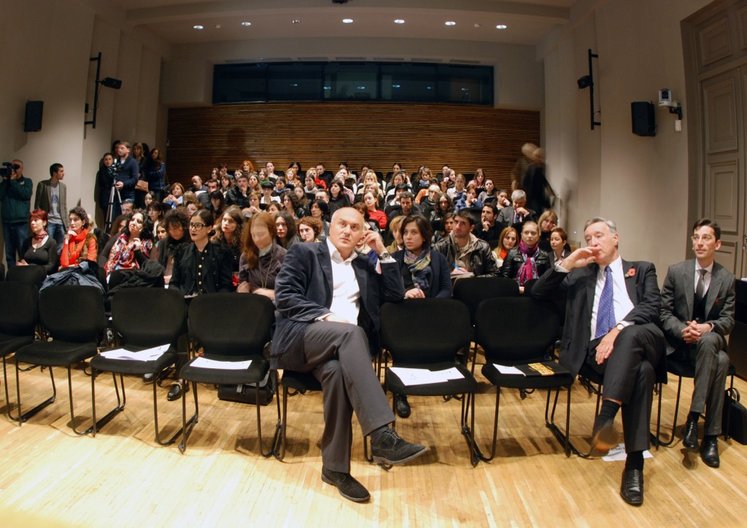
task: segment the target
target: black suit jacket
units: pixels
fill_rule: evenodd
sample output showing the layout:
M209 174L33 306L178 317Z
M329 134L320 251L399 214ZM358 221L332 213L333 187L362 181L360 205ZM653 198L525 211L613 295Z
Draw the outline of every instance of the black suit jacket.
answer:
M303 338L306 327L321 317L330 313L333 291L331 258L326 242L320 243L299 243L292 246L287 253L282 267L275 281L276 325L272 343L271 364L273 368L287 368L293 370L304 370L305 360ZM380 322L380 304L384 302L401 302L404 296L403 282L396 262L381 264L381 275L377 273L365 257L357 257L352 263L360 291L358 325L367 332L372 353L378 350Z
M687 260L671 266L668 270L662 290L661 318L663 330L668 341L673 348L678 348L685 344L680 334L686 325L686 321L693 320L693 310L695 275L695 260ZM731 332L735 324L735 276L718 263L714 263L709 286L706 296L706 303L705 308L706 318L704 322L713 324L713 331L725 337Z
M549 299L558 293L565 293L566 311L561 347L560 362L568 368L575 377L587 357L589 343L592 338L590 325L597 275L599 267L595 263L585 267L573 270L569 273L558 272L553 267L540 277L531 290L531 296L540 299ZM660 296L654 263L642 261L630 262L623 260L622 264L627 292L634 307L623 320L636 324L659 323Z

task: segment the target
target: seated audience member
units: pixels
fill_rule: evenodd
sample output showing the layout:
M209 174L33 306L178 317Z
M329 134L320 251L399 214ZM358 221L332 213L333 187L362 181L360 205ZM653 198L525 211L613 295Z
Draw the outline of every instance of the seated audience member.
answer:
M29 227L30 237L24 241L20 251L21 259L15 264L20 266L35 265L43 267L46 274L52 273L56 270L58 262L57 242L46 232L48 214L44 209L35 209L30 213L29 222Z
M441 194L440 187L434 183L421 190L416 197L415 202L419 206L422 213L427 219L430 219L438 206L438 200Z
M396 251L393 256L400 265L405 289L405 299L439 298L450 298L451 292L450 269L445 257L440 253L432 251L430 241L432 237L432 231L429 223L420 215L412 215L404 218L400 230L404 246L403 250Z
M525 221L522 226L521 239L518 246L510 250L502 265L501 272L502 276L516 280L522 290L528 282L536 279L551 267L551 256L538 247L539 236L538 227L535 221Z
M319 238L321 242L329 233L329 211L327 203L322 200L314 200L310 207L310 216L321 221L323 226L323 231Z
M165 226L162 221L157 227L156 230L155 243L156 243L162 240L165 240L168 235L167 231ZM153 254L151 251L151 255Z
M461 199L466 192L466 180L463 174L460 173L455 176L454 185L450 186L446 192L449 197L455 205L460 199Z
M415 214L421 214L420 208L414 204L414 197L412 193L408 191L400 193L398 204L389 205L387 215L390 220L396 216L407 216Z
M276 196L273 196L273 192L274 186L272 182L268 180L263 180L260 184L262 190L262 194L260 200L260 208L266 211L270 204L274 202L280 204L280 198Z
M167 234L166 238L158 242L151 254L151 259L160 263L164 269L164 282L168 285L173 273L175 257L182 245L188 244L190 240L188 235L189 229L189 218L185 211L181 209L176 209L167 212L162 223L165 229Z
M387 216L383 211L379 210L377 200L372 192L366 192L363 196L363 202L365 206L368 217L371 221L375 222L378 227L378 229L382 231L386 229L388 222Z
M275 301L275 281L283 263L287 251L276 242L276 220L270 213L262 212L253 216L250 223L243 231L243 250L240 261L238 293L253 293L265 296Z
M294 205L297 207L297 213L303 212L302 216L308 216L309 201L305 192L302 186L296 186L293 190L293 194L295 197Z
M225 200L223 193L219 189L209 194L210 200L209 205L207 209L210 211L214 218L221 218L227 206Z
M499 235L499 243L494 252L498 266L501 268L510 250L516 246L518 237L517 230L513 227L509 226L504 228Z
M312 373L321 383L324 404L325 430L322 439L322 480L336 487L343 497L358 502L366 502L370 496L366 488L349 474L352 443L352 414L356 414L364 436L371 436L372 459L392 465L410 461L426 452L428 448L403 441L389 425L395 420L379 381L371 368L371 352L378 351L379 309L382 302L400 302L404 294L401 277L396 262L387 254L381 237L375 232L365 230L360 213L349 207L335 212L328 242L316 244L298 244L290 250L276 282L277 322L273 338L271 366ZM369 259L357 258L355 250L361 241L378 255L380 267L374 267Z
M498 191L495 187L493 180L487 177L484 184L484 190L479 194L478 199L484 204L491 203L495 204L499 210L503 205L498 205L497 201L498 195Z
M294 244L298 242L296 223L293 217L285 211L281 211L275 216L276 234L276 243L287 250Z
M233 188L234 183L230 175L224 174L218 177L220 184L220 190L223 194L225 198L228 192Z
M434 231L433 244L449 236L453 229L455 216L453 212L448 212L443 217L443 218L437 221L435 220L431 222Z
M410 186L406 182L404 174L399 172L393 174L387 187L387 190L385 196L385 202L388 204L395 199L395 196L397 189L401 184L405 186L401 188L402 191L411 190ZM364 187L362 183L358 186L362 189Z
M721 246L719 225L708 219L700 219L694 225L692 231L692 248L696 258L684 261L669 267L661 293L661 322L669 347L673 352L670 357L695 365L694 387L683 438L683 446L690 451L699 451L698 424L701 414L705 414L704 436L700 448L700 455L706 465L716 468L720 465L717 436L722 433L722 420L726 380L730 361L727 352L727 337L735 326L735 276L716 261L714 256Z
M333 215L336 210L345 207L349 207L351 203L347 196L343 191L343 184L342 180L335 179L330 183L329 190L330 198L328 203L330 211L330 215Z
M249 183L247 175L242 174L236 178L236 183L226 194L226 205L235 205L241 208L249 207ZM270 184L270 191L272 188L272 184Z
M619 493L626 503L637 506L643 504L644 488L644 451L650 448L651 404L656 372L664 356L665 340L660 327L660 297L655 268L651 262L627 262L622 259L618 250L619 236L614 222L598 217L586 222L584 233L587 246L573 251L568 257L541 276L531 291L532 296L541 300L553 300L559 292L565 299L565 322L561 341L560 360L574 378L582 367L590 368L603 377L602 403L592 430L591 453L596 456L604 455L618 443L614 425L616 415L621 409L626 459Z
M550 234L550 239L551 255L554 263L557 262L570 255L571 251L570 247L567 242L567 232L561 227L554 227Z
M509 198L508 190L504 189L498 189L496 196L496 200L498 208L501 209L511 205L511 201Z
M69 229L64 238L63 247L60 253L60 270L70 267L76 267L85 261L93 264L97 264L97 243L96 238L91 229L89 218L85 210L82 207L78 206L69 211Z
M295 189L284 192L281 198L282 209L289 214L295 219L305 216L305 209L301 205L301 203L298 197L295 193ZM300 192L304 200L303 192Z
M153 244L151 232L146 227L144 213L140 210L136 210L129 218L124 228L116 238L108 254L104 268L108 281L112 285L112 275L114 271L140 269L149 258Z
M275 173L275 169L273 161L267 161L265 167L265 179L272 181L273 183L277 180L280 175Z
M433 249L443 254L446 258L452 270L451 274L452 278L472 276L498 276L499 270L495 258L487 242L476 237L472 232L474 225L474 218L466 209L456 213L452 232L446 237L435 244Z
M497 247L499 240L499 236L504 226L496 222L498 212L494 203L484 204L481 210L481 224L475 228L475 233L477 237L489 243L491 249Z
M315 176L316 172L314 168L313 168L306 171L306 176L305 176L303 189L306 196L308 200L313 200L318 189L320 188L316 186Z
M254 192L255 192L261 195L262 191L259 178L256 172L249 173L244 173L247 177L247 186L245 194L249 195Z
M512 205L504 207L500 211L497 222L506 226L514 226L520 233L523 222L527 220L535 220L534 211L529 210L525 207L526 203L526 195L523 190L519 189L512 192L511 197Z
M216 226L216 232L211 241L217 243L226 251L230 252L232 259L232 272L236 274L239 270L239 261L241 253L241 236L244 219L240 209L236 206L229 206L220 218L220 222Z
M183 185L178 182L174 182L176 183L172 184L168 195L163 199L163 203L172 208L176 207L183 204L184 198L183 196L185 192Z
M556 227L558 222L557 214L551 210L545 210L540 216L538 222L540 233L539 245L542 250L549 253L551 252L550 236L552 229Z
M173 272L169 284L169 288L178 289L187 297L193 297L199 295L224 291L228 292L233 291L232 278L232 259L231 254L219 245L210 241L210 237L213 233L214 220L209 211L203 209L196 212L189 219L189 233L191 242L181 246L174 258Z
M319 219L308 216L304 216L297 222L298 228L298 233L300 242L318 242L320 235L323 235L323 224Z
M474 186L469 186L466 190L461 196L455 203L455 210L458 211L464 209L482 209L482 203L478 200L477 196L477 192Z
M400 215L393 218L389 223L389 231L393 241L386 247L387 251L392 254L405 248L404 247L401 232L401 227L402 221L406 218L404 215Z
M151 201L151 203L146 206L146 228L151 232L151 236L155 237L158 225L162 220L165 213L165 206L161 202Z
M124 199L121 205L121 214L127 216L131 215L134 210L134 200L132 199Z
M474 177L471 181L471 183L473 182L477 191L478 191L478 195L485 191L485 185L486 179L484 169L480 168L477 168Z

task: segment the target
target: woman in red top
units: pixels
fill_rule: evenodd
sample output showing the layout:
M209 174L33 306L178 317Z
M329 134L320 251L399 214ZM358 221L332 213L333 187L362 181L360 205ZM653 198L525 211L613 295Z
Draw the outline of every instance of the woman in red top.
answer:
M364 195L363 200L367 210L369 219L377 224L380 230L382 231L386 230L388 220L385 212L377 209L377 200L371 191L367 191Z
M97 245L96 238L90 225L87 213L82 207L78 206L69 211L69 229L65 236L62 250L60 254L60 264L59 269L63 269L74 266L78 266L81 262L86 260L96 264L97 258Z

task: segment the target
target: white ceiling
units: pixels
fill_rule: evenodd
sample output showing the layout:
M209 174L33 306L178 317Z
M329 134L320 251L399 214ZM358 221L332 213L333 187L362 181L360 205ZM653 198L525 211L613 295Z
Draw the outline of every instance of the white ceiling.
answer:
M246 41L265 39L351 37L394 39L400 38L450 40L536 45L545 35L569 20L571 7L576 0L353 0L341 5L325 0L110 0L111 4L124 12L127 26L145 28L170 44ZM353 24L342 24L342 18L353 18ZM405 24L395 24L393 19L405 19ZM197 24L205 26L200 32L192 28ZM508 25L506 30L495 29L498 24ZM241 21L251 22L251 26L242 28ZM456 25L446 26L445 21L454 21Z

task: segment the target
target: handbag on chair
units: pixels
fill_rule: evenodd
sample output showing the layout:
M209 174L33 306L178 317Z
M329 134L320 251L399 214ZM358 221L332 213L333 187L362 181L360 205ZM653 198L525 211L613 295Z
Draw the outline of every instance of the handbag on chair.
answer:
M725 391L725 397L722 423L724 431L727 435L743 445L747 445L747 408L740 403L740 395L737 389L733 387Z

